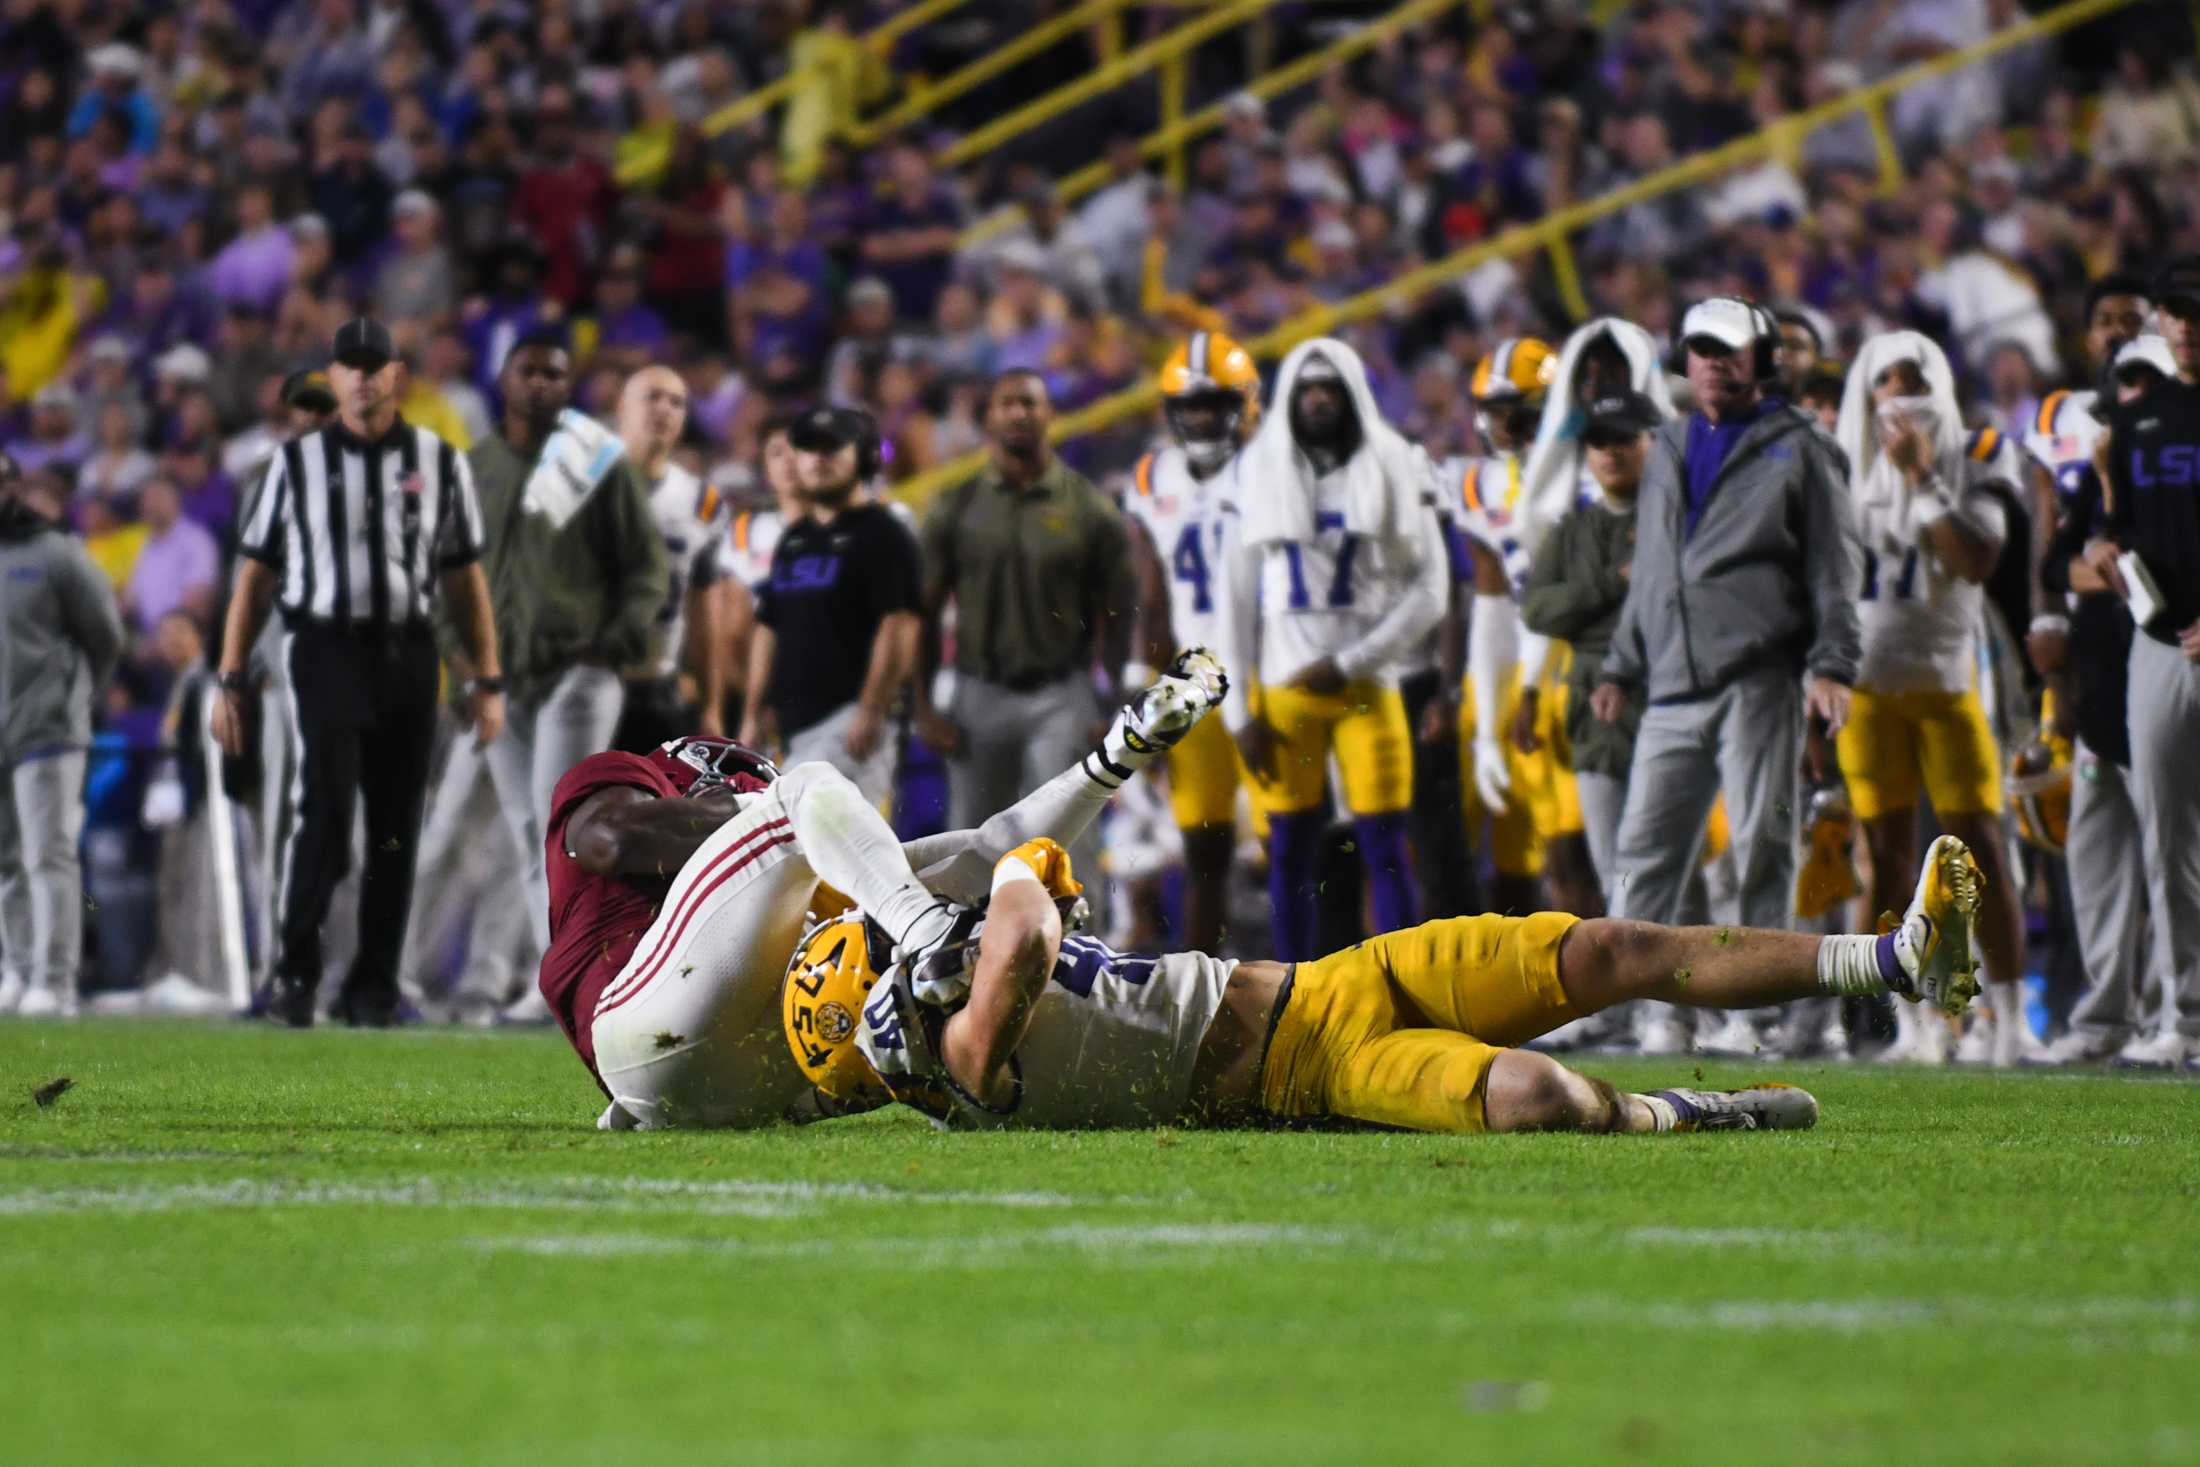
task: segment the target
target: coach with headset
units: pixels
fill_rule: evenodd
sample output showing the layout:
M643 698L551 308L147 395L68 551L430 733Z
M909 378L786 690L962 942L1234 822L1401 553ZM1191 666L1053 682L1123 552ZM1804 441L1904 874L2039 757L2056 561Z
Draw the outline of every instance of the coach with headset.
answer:
M1777 396L1777 324L1762 307L1734 297L1699 302L1684 318L1680 339L1697 411L1655 430L1639 492L1636 545L1628 593L1592 704L1598 718L1617 719L1630 691L1647 695L1618 837L1612 915L1668 923L1678 920L1686 876L1696 865L1706 818L1723 787L1731 828L1743 925L1790 926L1797 828L1798 768L1806 714L1815 725L1810 750L1814 781L1832 773L1826 738L1844 723L1861 652L1857 610L1863 560L1843 456L1811 415Z

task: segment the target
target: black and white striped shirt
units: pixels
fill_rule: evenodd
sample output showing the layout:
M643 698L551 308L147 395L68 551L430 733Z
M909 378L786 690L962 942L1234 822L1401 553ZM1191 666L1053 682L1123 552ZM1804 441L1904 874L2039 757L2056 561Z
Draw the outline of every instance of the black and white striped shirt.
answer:
M480 559L484 546L483 524L470 470L464 456L432 431L399 421L376 441L363 440L338 423L286 444L274 456L244 518L239 552L273 567L281 575L277 599L286 624L422 626L430 614L437 576Z

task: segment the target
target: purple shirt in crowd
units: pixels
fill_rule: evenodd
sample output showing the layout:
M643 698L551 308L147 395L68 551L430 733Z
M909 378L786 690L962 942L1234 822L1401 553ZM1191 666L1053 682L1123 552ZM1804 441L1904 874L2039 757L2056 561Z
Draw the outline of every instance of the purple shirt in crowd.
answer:
M164 614L181 606L189 593L200 588L212 588L218 579L221 553L213 535L189 518L180 518L167 530L146 540L127 581L133 616L142 629L150 630Z

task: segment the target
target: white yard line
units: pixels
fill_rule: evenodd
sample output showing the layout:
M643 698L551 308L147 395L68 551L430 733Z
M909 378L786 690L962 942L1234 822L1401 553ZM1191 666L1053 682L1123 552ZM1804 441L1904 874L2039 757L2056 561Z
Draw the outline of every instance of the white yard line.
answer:
M372 1182L299 1182L256 1179L103 1187L29 1188L0 1192L0 1217L75 1213L128 1214L269 1207L460 1208L588 1210L783 1218L854 1205L974 1207L1013 1210L1051 1210L1116 1204L1137 1199L1082 1197L1050 1192L902 1189L862 1182L830 1183L752 1179L696 1180L572 1176L505 1183L419 1178Z
M2153 1299L2093 1297L2059 1301L2021 1301L1962 1296L1930 1298L1834 1299L1731 1299L1692 1303L1597 1297L1574 1300L1562 1307L1572 1317L1604 1323L1647 1325L1661 1329L1760 1332L1779 1330L1827 1331L1847 1334L1933 1327L1953 1323L2057 1329L2109 1324L2188 1323L2200 1318L2200 1301L2189 1297Z
M1080 1261L1151 1267L1204 1266L1246 1250L1318 1251L1363 1246L1372 1236L1361 1231L1254 1224L1167 1224L1114 1226L1069 1225L1014 1232L963 1233L951 1235L789 1239L680 1238L625 1233L569 1234L474 1238L466 1246L476 1251L554 1257L604 1258L676 1254L737 1259L830 1259L879 1262L903 1270L938 1272L1023 1266L1033 1253L1072 1256Z

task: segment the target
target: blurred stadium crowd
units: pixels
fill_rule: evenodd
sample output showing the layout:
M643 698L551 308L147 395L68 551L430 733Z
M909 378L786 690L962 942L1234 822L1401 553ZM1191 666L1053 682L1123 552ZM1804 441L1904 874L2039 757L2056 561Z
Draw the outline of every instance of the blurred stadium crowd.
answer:
M1168 170L1139 146L1159 120L1148 84L1122 86L956 168L936 161L952 139L1104 61L1108 43L1087 29L882 137L861 122L1066 7L1037 0L971 0L878 51L860 38L903 6L865 0L0 0L0 442L26 490L65 516L113 587L127 639L99 705L87 791L88 998L175 977L218 992L173 934L202 894L161 859L203 793L181 690L211 654L244 504L275 447L324 402L326 347L339 323L364 313L387 323L408 369L404 416L464 449L496 432L500 369L515 342L553 332L570 345L577 407L609 424L628 376L649 363L678 372L690 406L674 458L739 510L771 510L763 428L815 403L862 409L877 422L886 489L987 444L986 391L1001 371L1036 371L1059 412L1140 383L1194 330L1251 339L1499 232L1599 196L2023 19L2018 0L1769 0L1464 6L1264 102L1244 84L1363 22L1373 7L1292 0L1192 54L1191 100L1225 112ZM1902 91L1881 134L1855 113L1698 185L1642 199L1574 237L1585 304L1670 343L1690 302L1729 293L1773 304L1808 337L1804 398L1837 404L1844 365L1870 336L1915 329L1946 348L1966 421L2024 439L2052 389L2095 382L2083 350L2088 282L2200 249L2200 76L2183 7L2143 5ZM1580 321L1544 255L1497 257L1338 335L1360 353L1380 412L1435 462L1490 454L1468 388L1476 363L1509 338L1563 340ZM1141 940L1170 924L1178 847L1157 808L1115 821L1121 871L1154 877L1116 920ZM1154 413L1063 444L1063 460L1118 497L1163 426ZM2066 992L2080 984L2043 861L2027 888L2035 944ZM941 766L904 727L901 824L944 820ZM467 959L465 935L415 940L406 977L417 998L448 993ZM789 75L785 104L721 129L714 113ZM1165 32L1179 6L1129 6L1132 40ZM1097 162L1106 182L1065 200L1053 181ZM728 725L735 728L744 661L727 646ZM1235 894L1243 933L1266 920L1250 887ZM451 891L495 890L498 872L478 870Z

